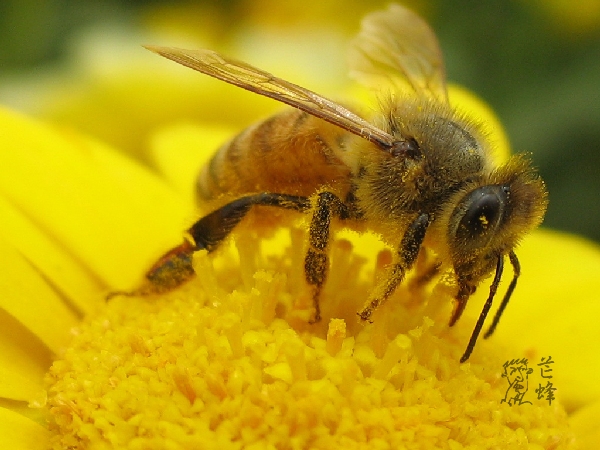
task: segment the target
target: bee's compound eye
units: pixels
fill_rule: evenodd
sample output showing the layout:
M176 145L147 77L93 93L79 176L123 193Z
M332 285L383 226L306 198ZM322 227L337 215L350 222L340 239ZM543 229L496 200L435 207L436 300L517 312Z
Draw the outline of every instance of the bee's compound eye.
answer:
M475 239L481 238L495 231L501 223L505 210L506 202L509 191L508 187L504 186L484 186L474 190L465 197L461 203L461 210L464 212L456 230L456 237L462 241L469 241Z

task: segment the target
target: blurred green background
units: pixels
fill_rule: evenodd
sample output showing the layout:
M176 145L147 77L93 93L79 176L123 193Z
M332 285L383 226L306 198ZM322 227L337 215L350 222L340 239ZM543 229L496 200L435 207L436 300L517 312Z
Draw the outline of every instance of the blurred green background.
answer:
M584 235L600 242L600 1L532 0L479 1L459 0L451 2L414 0L406 3L425 16L436 31L445 55L449 80L464 85L478 94L493 107L505 126L514 150L532 152L550 193L550 203L545 226ZM227 41L234 31L252 24L255 28L279 26L283 28L305 23L309 30L335 28L349 35L356 31L361 16L388 3L381 1L296 1L288 3L269 0L246 1L242 0L187 2L163 1L7 0L0 2L0 102L26 110L36 100L20 101L30 85L38 89L51 72L73 64L72 44L89 29L118 30L122 33L144 33L149 23L158 29L177 22L182 34L210 23L210 34L215 41ZM307 47L316 44L307 40ZM223 50L217 42L216 49Z

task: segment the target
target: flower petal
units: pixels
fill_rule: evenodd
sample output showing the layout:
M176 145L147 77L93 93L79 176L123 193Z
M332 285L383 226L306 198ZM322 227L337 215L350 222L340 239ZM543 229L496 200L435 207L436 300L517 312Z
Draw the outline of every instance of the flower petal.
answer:
M0 110L0 131L6 151L0 152L0 192L14 205L50 236L56 239L105 283L116 288L127 288L134 284L146 265L163 250L181 239L184 219L190 212L165 184L147 170L106 146L72 132L61 131L35 122L6 110Z
M43 450L48 447L49 437L49 432L45 427L11 410L0 407L0 448L15 450L34 450L38 449Z
M44 117L54 122L67 123L76 128L133 155L144 159L146 139L156 128L181 120L191 120L207 123L232 123L241 128L246 124L275 111L279 107L276 102L214 80L161 58L140 47L138 55L146 59L137 65L126 59L121 67L114 67L109 77L102 67L98 72L87 73L84 79L75 88L71 85L60 88L42 102L41 109ZM150 44L159 42L145 42Z
M0 385L0 397L13 400L31 402L42 397L44 391L41 378L38 380L31 380L23 377L17 372L6 366L0 366L0 378L2 382Z
M448 90L449 100L451 105L468 114L468 116L475 119L481 123L484 131L487 135L488 140L491 145L493 152L492 156L498 165L507 160L511 153L509 140L500 121L491 108L482 99L478 98L475 94L463 87L458 85L449 85Z
M181 196L191 205L196 203L195 192L195 183L201 167L217 150L222 144L235 135L236 131L231 127L206 126L191 124L180 124L163 128L153 135L150 142L151 157L158 169L176 189Z
M531 234L517 251L522 266L522 275L515 293L496 333L498 338L510 341L519 351L515 358L526 356L533 360L550 355L555 362L552 374L557 394L569 410L600 398L600 387L592 374L600 372L600 361L597 357L597 346L600 341L600 329L597 324L600 313L600 303L598 299L600 288L600 250L597 245L580 238L546 230L541 230Z
M577 411L570 419L570 423L574 431L578 437L578 442L580 450L594 450L600 447L600 429L598 426L598 419L600 416L600 401L596 401L596 402L587 406L581 410Z
M17 250L4 240L0 238L0 254L4 257L0 258L0 271L3 275L0 279L0 307L26 327L54 352L58 352L68 341L69 335L66 331L75 326L79 320L77 316L65 303L56 291L52 289L42 276Z
M92 299L96 300L101 287L99 280L83 268L80 262L45 234L23 214L0 196L0 217L2 217L2 227L0 227L0 234L17 249L20 254L62 294L81 312L87 312L92 304Z
M5 311L0 309L0 350L0 397L8 399L25 401L31 403L38 399L40 394L44 389L42 381L45 373L51 362L51 354L48 348L41 343L28 329Z

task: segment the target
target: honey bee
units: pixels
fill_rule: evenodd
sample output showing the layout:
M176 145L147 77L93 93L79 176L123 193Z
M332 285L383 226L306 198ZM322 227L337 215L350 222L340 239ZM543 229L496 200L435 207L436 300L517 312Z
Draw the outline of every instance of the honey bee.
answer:
M450 273L455 283L455 306L448 325L454 326L479 283L494 272L488 297L460 362L469 359L501 280L506 255L515 272L486 336L492 335L520 277L520 265L514 250L520 239L542 221L547 205L546 187L527 158L518 154L499 167L491 160L491 146L481 126L449 106L442 55L435 34L422 18L402 6L392 5L386 10L372 13L363 18L361 31L352 43L351 69L363 83L384 86L390 91L380 102L380 111L368 121L342 105L250 65L210 51L148 46L149 50L202 73L294 107L246 129L218 150L198 177L197 191L200 201L224 199L219 207L190 226L183 243L166 253L145 275L155 292L173 289L195 276L191 258L194 252L215 250L252 208L259 207L295 211L311 215L304 269L306 280L312 291L314 306L313 323L320 320L319 296L328 274L331 220L336 219L349 227L372 230L396 250L387 270L384 279L358 314L363 321L369 321L375 309L388 299L414 264L422 248L432 249L438 260L421 279L426 281L442 270Z

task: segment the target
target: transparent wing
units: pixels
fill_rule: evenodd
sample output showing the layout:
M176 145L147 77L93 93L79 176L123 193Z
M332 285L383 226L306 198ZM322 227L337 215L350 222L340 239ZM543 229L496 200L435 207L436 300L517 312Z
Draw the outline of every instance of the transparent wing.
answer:
M205 74L264 96L269 97L300 109L312 115L332 123L350 132L377 144L383 148L390 148L393 144L394 138L384 131L376 127L342 106L309 90L279 78L267 72L240 61L228 58L210 50L187 50L168 47L146 46L146 48L160 55Z
M433 31L425 21L413 12L401 6L393 4L386 10L374 12L366 16L361 23L361 31L352 43L350 55L351 75L367 86L381 87L382 83L395 83L398 78L406 82L419 94L432 95L439 100L447 102L444 61L437 39Z

